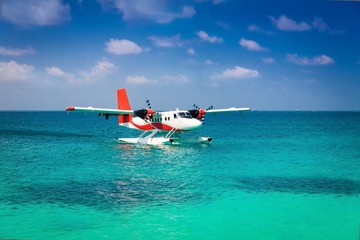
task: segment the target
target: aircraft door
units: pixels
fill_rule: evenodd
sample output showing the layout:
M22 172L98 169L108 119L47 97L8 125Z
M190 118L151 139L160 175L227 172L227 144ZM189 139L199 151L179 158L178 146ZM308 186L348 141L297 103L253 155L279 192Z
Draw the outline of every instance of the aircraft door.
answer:
M176 112L175 114L174 112L173 118L174 116L174 119L173 123L174 121L173 127L177 129L179 129L181 126L181 119Z

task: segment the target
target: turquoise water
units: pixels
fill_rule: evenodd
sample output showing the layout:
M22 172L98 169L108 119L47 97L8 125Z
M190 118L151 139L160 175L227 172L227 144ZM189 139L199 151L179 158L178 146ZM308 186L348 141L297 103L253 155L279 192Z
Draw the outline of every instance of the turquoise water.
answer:
M160 147L119 144L116 138L137 136L138 132L119 127L115 117L107 121L92 114L53 112L0 112L0 238L15 239L248 239L358 239L360 220L360 112L250 112L242 114L207 115L205 126L194 134L213 137L213 142L209 145L165 146Z

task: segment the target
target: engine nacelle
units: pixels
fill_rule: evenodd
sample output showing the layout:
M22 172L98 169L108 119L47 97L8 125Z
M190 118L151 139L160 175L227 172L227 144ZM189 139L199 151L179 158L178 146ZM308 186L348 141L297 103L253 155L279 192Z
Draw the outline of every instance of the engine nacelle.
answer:
M192 117L197 119L201 119L202 123L204 123L205 113L206 115L206 110L204 109L193 109L188 111Z
M139 117L143 119L151 119L153 115L156 112L150 108L147 109L142 109L134 111L134 114Z
M193 110L188 110L188 111L193 118L197 118L199 114L199 110L195 109L191 109Z

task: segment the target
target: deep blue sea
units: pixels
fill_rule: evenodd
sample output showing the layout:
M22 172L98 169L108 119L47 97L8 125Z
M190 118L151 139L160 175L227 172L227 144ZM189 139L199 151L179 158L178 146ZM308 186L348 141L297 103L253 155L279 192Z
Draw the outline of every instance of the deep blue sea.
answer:
M139 132L117 126L117 117L107 120L94 114L38 111L40 112L0 112L0 239L182 239L286 239L297 240L310 239L343 240L359 238L360 215L360 112L266 112L260 111L207 115L205 125L195 135L213 137L213 143L181 146L152 146L121 144L116 138L137 136Z

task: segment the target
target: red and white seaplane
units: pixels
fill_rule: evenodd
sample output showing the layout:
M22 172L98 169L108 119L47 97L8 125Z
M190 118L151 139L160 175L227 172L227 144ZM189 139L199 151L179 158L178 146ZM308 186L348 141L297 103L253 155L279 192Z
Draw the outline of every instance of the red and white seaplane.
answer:
M207 113L235 112L244 111L250 111L250 108L238 108L214 109L211 107L205 110L194 105L195 109L189 110L161 111L157 112L152 109L148 100L147 99L148 109L133 110L131 109L125 87L117 90L118 109L97 108L89 107L78 107L70 106L65 111L90 112L98 113L99 116L103 116L107 119L111 116L118 116L118 122L120 126L143 131L143 132L138 138L119 138L119 142L130 143L135 143L155 145L166 144L199 143L211 143L212 137L181 138L181 133L186 132L200 128L203 124L205 115ZM162 136L155 137L157 134Z

